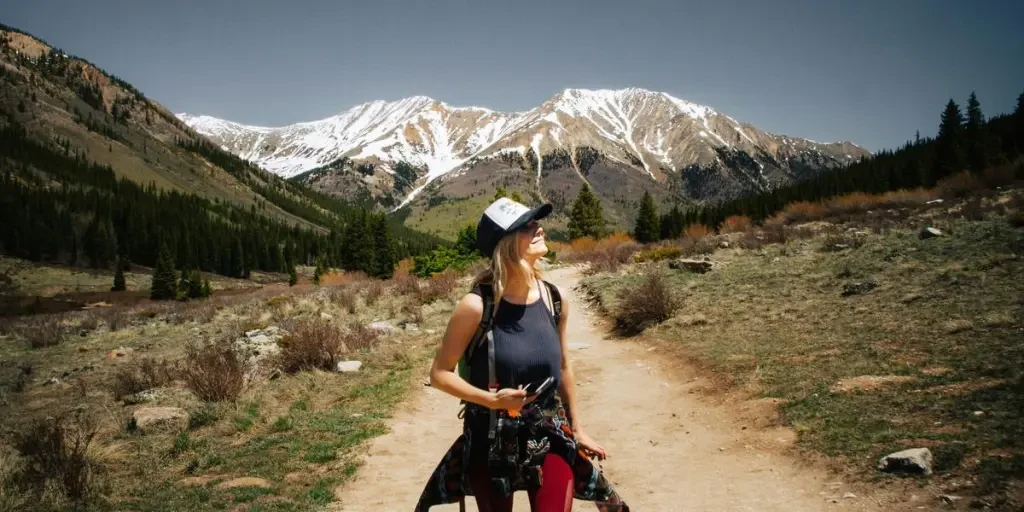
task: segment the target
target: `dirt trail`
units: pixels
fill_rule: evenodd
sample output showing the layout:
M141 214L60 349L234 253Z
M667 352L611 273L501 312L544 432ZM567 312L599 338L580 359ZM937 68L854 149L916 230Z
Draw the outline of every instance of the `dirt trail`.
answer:
M855 489L856 497L842 497L852 489L820 470L783 453L792 441L792 434L782 429L758 428L739 407L717 407L689 392L702 384L693 374L663 366L655 352L636 342L607 339L595 326L594 318L572 289L578 281L575 269L560 269L550 273L548 279L561 287L572 309L567 333L572 344L571 355L577 376L581 418L589 433L609 450L611 458L604 463L605 473L635 511L774 511L875 510L881 508L876 500ZM355 480L338 490L339 499L332 510L350 512L411 511L432 469L460 432L457 400L429 387L422 388L394 418L390 433L372 441L366 461ZM526 497L517 495L515 511L529 511ZM573 510L594 510L592 503L577 502ZM432 509L438 511L458 511L457 504ZM468 499L467 510L477 510L472 499Z

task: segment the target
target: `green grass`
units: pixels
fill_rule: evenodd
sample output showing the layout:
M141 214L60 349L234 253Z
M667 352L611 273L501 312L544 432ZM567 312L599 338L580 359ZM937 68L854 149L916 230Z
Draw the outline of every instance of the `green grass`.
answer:
M714 256L724 264L704 276L668 270L673 287L684 296L684 304L677 316L643 334L663 342L684 357L707 367L721 385L744 387L756 395L783 399L783 421L797 430L800 447L853 461L867 475L874 474L873 461L888 452L927 443L935 456L939 473L994 473L993 479L1006 478L1024 453L1024 324L1024 230L1011 228L1002 218L975 222L951 221L937 225L951 236L920 241L916 227L867 236L863 247L836 252L821 251L821 238L768 247L760 251L720 251ZM584 284L598 294L606 311L614 315L619 290L641 282L640 271L590 277ZM848 392L832 391L836 382L855 376L913 376L913 382ZM868 293L842 297L843 284L870 279L880 285ZM703 324L684 321L698 314L707 319ZM663 267L662 262L641 267Z

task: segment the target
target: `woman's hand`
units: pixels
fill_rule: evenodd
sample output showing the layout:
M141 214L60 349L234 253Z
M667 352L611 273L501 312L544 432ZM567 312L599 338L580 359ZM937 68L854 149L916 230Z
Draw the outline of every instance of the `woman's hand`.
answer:
M607 458L607 452L602 446L597 443L587 434L583 432L577 432L575 435L578 447L588 456L597 456L599 460L603 460Z
M515 389L511 388L507 388L501 389L494 394L490 408L497 410L519 411L520 409L534 400L536 396L527 397L525 390L521 386Z

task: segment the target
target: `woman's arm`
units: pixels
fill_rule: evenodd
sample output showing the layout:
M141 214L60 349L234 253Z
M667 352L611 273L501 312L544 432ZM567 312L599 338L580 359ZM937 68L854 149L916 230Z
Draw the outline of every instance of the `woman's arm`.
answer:
M568 340L566 334L566 329L569 314L568 301L562 300L562 311L558 328L561 345L562 359L561 365L562 377L559 392L564 402L568 405L572 429L579 447L589 454L596 456L600 459L608 458L607 451L590 437L583 429L576 400L575 387L575 379L568 355Z
M521 390L503 389L496 394L480 389L465 381L456 371L457 366L481 320L483 312L483 302L480 296L473 294L467 294L460 301L450 319L440 347L433 361L430 374L431 386L465 401L489 408L517 410L524 405L525 392Z
M573 429L577 434L583 431L575 398L575 380L571 364L569 360L568 341L566 334L566 329L569 313L568 301L563 299L562 304L560 320L558 327L561 349L561 379L559 391L561 397L568 407L570 418L570 423Z

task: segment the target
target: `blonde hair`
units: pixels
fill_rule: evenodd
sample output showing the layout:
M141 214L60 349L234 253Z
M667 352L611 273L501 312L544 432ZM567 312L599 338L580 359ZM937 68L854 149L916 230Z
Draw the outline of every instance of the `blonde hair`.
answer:
M522 257L519 251L518 237L516 233L510 233L502 238L498 243L493 252L489 267L485 269L474 278L472 286L474 288L482 283L491 283L495 305L499 302L513 273L522 273L524 269L521 265ZM536 263L530 270L530 274L524 277L540 280L544 278Z

